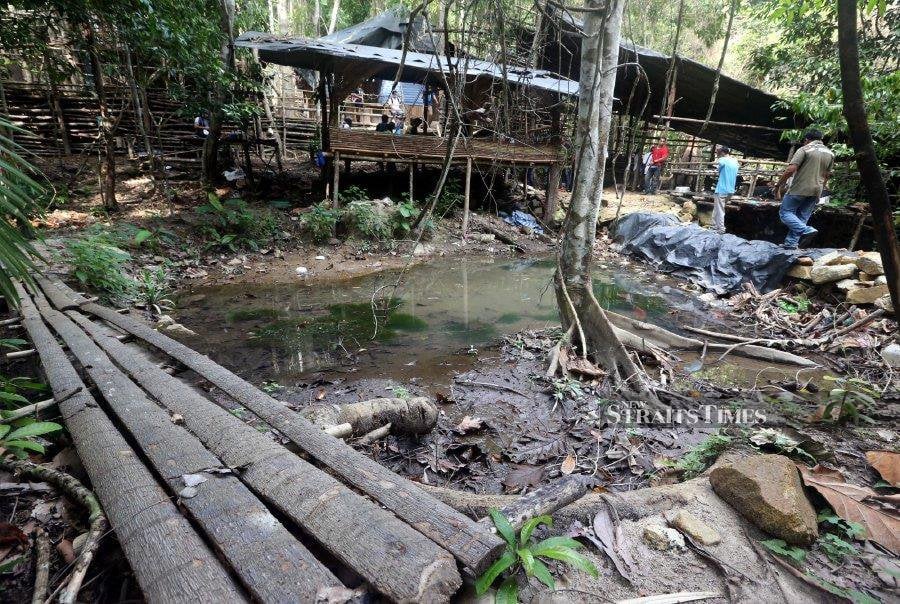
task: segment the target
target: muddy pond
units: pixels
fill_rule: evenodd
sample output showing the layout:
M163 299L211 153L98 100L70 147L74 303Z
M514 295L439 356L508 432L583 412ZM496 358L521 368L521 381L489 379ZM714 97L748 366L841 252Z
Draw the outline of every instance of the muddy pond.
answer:
M411 268L403 275L402 284L388 301L387 296L399 278L397 272L385 272L349 280L326 283L307 282L298 277L295 282L261 286L227 285L184 290L178 298L179 320L198 334L189 344L256 383L271 381L287 385L315 374L340 375L347 379L379 378L418 382L427 389L448 383L453 375L497 354L495 345L504 334L559 325L551 279L554 263L550 260L441 259ZM722 311L712 311L694 297L673 286L672 280L630 266L595 273L595 295L605 307L676 330L678 325L721 324Z

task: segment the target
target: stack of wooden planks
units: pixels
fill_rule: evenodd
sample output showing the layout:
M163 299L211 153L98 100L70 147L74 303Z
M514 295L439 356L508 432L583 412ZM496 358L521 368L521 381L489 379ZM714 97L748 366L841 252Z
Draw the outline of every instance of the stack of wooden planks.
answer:
M504 543L487 524L476 522L323 431L270 396L208 358L131 317L86 300L61 283L40 277L31 292L19 285L22 320L43 367L73 441L147 599L152 602L209 601L314 602L361 585L396 602L447 602L461 585L460 565L479 574L503 551ZM242 421L189 382L164 371L159 365L175 361L188 369L292 441L304 454L299 456Z

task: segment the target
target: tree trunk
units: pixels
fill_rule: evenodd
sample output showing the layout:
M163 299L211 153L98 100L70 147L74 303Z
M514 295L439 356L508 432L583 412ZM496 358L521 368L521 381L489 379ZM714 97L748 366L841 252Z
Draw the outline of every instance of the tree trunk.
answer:
M141 99L134 73L131 51L127 41L124 46L128 79L135 111L135 121L151 166L151 170L155 170L157 166L156 158L150 140Z
M209 128L209 134L204 142L203 153L203 178L205 186L211 186L214 182L218 169L219 141L223 122L222 107L225 103L226 91L220 82L216 85L215 100L216 106L210 111ZM219 0L220 25L224 39L221 51L221 56L227 74L234 71L234 46L233 25L235 10L234 0Z
M576 324L576 337L580 342L583 354L590 354L598 364L608 372L613 384L652 404L659 403L647 384L645 376L637 367L617 337L604 311L593 294L591 275L592 254L596 235L597 222L602 200L606 156L611 123L613 96L624 0L612 0L606 12L602 0L586 0L585 8L591 9L586 15L584 27L587 36L583 39L580 81L581 91L576 128L576 181L564 227L558 268L555 280L557 299L564 329Z
M115 139L113 125L110 117L102 65L96 43L93 25L88 24L86 31L86 44L91 64L95 92L98 96L100 131L103 139L104 155L101 167L102 177L101 194L104 210L114 212L119 210L115 189L116 181Z
M327 34L331 34L335 31L337 23L340 7L340 0L332 0L333 4L332 5L329 23L327 31Z
M879 166L868 122L860 79L858 47L856 3L852 0L838 0L838 46L843 97L843 112L847 121L861 179L866 191L873 220L875 234L895 312L900 312L900 248L894 226L891 206L886 185Z

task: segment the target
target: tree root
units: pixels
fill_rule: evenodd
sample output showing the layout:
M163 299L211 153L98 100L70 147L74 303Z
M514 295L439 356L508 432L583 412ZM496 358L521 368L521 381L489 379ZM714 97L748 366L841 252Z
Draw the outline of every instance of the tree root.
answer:
M72 476L54 469L27 461L8 458L0 460L0 468L19 475L25 475L36 480L48 482L82 505L87 509L90 526L87 538L81 550L67 584L58 598L64 604L74 603L98 546L100 539L107 529L108 525L107 519L99 502L93 493Z
M42 604L45 600L49 583L50 571L50 542L49 537L43 528L37 528L35 535L35 580L32 600L32 604Z

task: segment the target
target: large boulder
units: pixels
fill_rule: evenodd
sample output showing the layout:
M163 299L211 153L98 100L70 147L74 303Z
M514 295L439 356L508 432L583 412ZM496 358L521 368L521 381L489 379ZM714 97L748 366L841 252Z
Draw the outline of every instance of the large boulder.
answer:
M834 282L854 277L857 271L856 265L852 264L838 264L834 265L814 265L811 271L810 276L813 283L818 284L822 284Z
M811 278L812 266L796 264L790 268L786 274L787 276L799 279L809 280Z
M807 546L813 543L818 537L816 513L807 499L796 466L788 458L778 455L757 455L743 458L717 467L710 473L710 482L715 492L750 521L766 532L791 544Z

